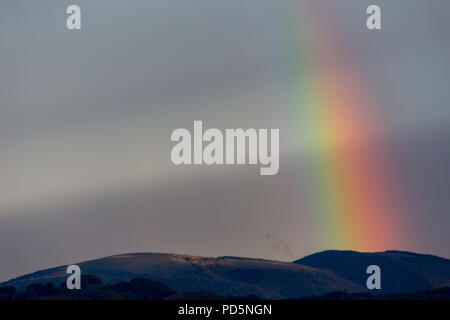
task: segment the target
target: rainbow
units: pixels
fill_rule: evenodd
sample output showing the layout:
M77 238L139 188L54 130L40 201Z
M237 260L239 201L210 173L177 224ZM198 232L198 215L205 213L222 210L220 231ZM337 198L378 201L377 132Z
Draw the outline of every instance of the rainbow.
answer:
M400 215L400 210L395 204L395 188L392 171L387 165L379 133L381 127L377 121L376 108L373 97L369 94L362 78L344 50L345 46L337 26L332 23L332 18L308 9L309 16L300 16L290 17L290 46L295 45L290 57L291 75L291 89L294 93L295 117L298 122L299 134L310 158L308 172L312 195L310 207L316 226L318 243L321 248L346 249L362 251L376 251L397 248L401 245L403 237L402 226L397 220ZM306 12L303 6L300 11ZM301 26L295 24L301 22Z

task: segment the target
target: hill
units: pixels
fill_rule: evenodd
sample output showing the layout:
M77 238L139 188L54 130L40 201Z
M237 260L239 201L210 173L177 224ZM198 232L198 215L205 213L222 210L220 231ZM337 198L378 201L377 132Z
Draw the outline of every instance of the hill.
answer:
M436 256L398 251L391 251L372 253L363 253L352 251L340 251L330 250L310 255L291 263L258 259L234 257L205 257L158 253L134 253L118 255L77 263L81 268L83 275L91 275L100 278L105 286L129 281L134 278L147 279L166 285L177 292L172 298L181 298L192 292L197 296L212 293L221 297L238 296L256 296L263 299L285 299L318 296L338 292L337 297L343 292L355 297L362 297L367 294L366 283L367 275L366 270L369 265L375 264L381 267L381 289L370 293L377 295L400 295L406 293L421 292L450 286L450 260ZM55 268L40 271L13 279L0 285L13 287L22 292L31 284L45 284L52 283L58 288L67 280L66 265Z
M294 264L303 265L328 270L360 286L365 286L367 277L366 268L372 264L380 266L381 270L381 285L382 289L378 292L385 294L394 293L404 293L428 290L443 287L450 287L450 260L431 255L419 254L410 252L398 251L391 251L372 253L363 253L352 251L338 251L332 250L313 254L293 262Z
M159 253L133 253L113 256L79 263L82 273L98 276L107 284L128 281L133 278L146 278L161 282L181 292L214 292L222 296L238 296L255 295L262 298L273 299L296 298L322 294L333 291L339 291L352 292L365 291L365 288L334 274L333 272L312 267L289 263L257 259L226 257L213 258ZM66 266L40 271L5 282L2 286L13 286L18 290L24 290L28 285L38 282L43 284L51 282L58 286L67 279Z

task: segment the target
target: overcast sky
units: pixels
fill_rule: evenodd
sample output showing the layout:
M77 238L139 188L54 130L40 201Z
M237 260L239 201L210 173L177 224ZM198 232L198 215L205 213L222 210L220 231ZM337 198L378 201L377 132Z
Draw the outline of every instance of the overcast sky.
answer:
M236 255L285 260L293 260L316 251L333 248L333 243L324 248L314 240L318 231L311 228L312 218L303 208L307 156L298 151L298 126L292 119L294 107L286 89L288 81L286 59L290 52L286 39L291 32L287 17L297 17L290 11L299 9L288 1L254 0L241 1L77 0L82 9L82 31L67 31L65 9L72 1L1 1L0 13L0 281L39 269L123 252L150 251L219 256ZM368 79L378 101L376 113L385 124L382 141L394 169L402 202L418 240L396 248L450 257L450 199L447 194L450 187L450 40L450 2L446 0L358 1L319 0L311 19L321 18L321 9L336 23L344 35L359 71ZM194 120L203 120L208 128L279 128L281 137L280 174L261 178L256 167L175 167L170 160L170 133L178 127L192 129ZM373 2L381 5L383 29L372 37L365 28L365 7Z

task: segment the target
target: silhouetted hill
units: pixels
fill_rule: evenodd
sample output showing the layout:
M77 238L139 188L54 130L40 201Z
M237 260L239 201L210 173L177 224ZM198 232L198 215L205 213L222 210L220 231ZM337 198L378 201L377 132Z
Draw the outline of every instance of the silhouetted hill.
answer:
M107 284L128 281L133 278L146 278L161 282L180 292L214 292L222 297L255 295L262 298L282 299L287 298L295 298L322 294L332 291L343 291L350 292L365 291L364 287L359 286L328 271L301 265L267 260L227 257L211 258L181 255L154 253L136 253L113 256L79 263L82 273L98 276ZM43 284L51 282L58 285L67 279L66 266L40 271L11 280L3 284L15 287L19 290L23 290L29 285L36 282Z
M382 289L371 294L399 294L423 291L450 286L450 260L434 256L408 252L390 251L375 253L362 253L351 251L325 251L308 256L292 263L237 257L221 257L215 258L159 253L137 253L117 255L79 263L83 274L82 288L94 288L83 293L83 298L96 299L213 299L248 296L270 299L284 299L317 296L339 292L344 295L361 298L367 295L366 282L367 277L366 270L369 265L375 264L381 266L381 283ZM60 295L67 279L66 266L54 268L40 271L11 280L1 284L0 296L10 296L14 290L21 292L26 291L31 296L45 296L54 297ZM135 278L141 278L138 282L129 281Z
M295 261L292 263L328 270L361 286L365 286L367 278L366 270L369 265L378 265L381 269L381 285L382 289L377 292L381 293L403 293L420 291L443 287L450 287L450 260L431 255L420 254L408 252L396 251L390 251L374 253L362 253L351 251L333 251L335 250L317 253Z

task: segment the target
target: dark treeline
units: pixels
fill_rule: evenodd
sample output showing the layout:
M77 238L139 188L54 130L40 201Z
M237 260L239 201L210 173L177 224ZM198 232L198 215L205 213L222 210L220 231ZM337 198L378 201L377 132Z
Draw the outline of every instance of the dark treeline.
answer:
M444 287L431 290L422 291L410 293L388 294L355 293L337 292L333 292L329 293L319 296L315 296L302 299L305 300L450 300L450 287Z
M212 292L207 291L193 292L180 292L160 282L144 278L135 278L125 282L121 282L114 284L104 284L100 278L94 275L82 275L81 282L82 290L68 290L65 281L58 286L53 283L34 283L28 286L25 291L20 292L11 286L6 286L0 287L0 300L256 300L261 299L257 296L253 295L235 297L231 296L224 297Z
M81 284L82 290L68 290L65 282L57 286L53 283L34 283L28 286L25 291L21 292L10 286L6 286L0 287L0 300L257 300L261 298L255 295L239 296L229 296L225 297L209 291L191 292L180 292L160 282L144 278L135 278L125 282L121 282L114 284L104 284L100 278L94 275L83 275L81 279ZM432 290L403 294L384 294L356 293L334 292L302 299L303 300L370 300L375 299L380 300L395 300L399 299L414 300L450 300L450 288L441 288Z

